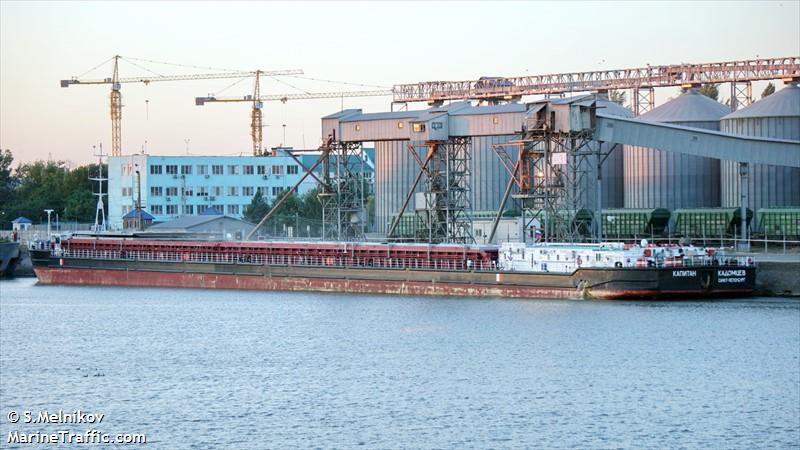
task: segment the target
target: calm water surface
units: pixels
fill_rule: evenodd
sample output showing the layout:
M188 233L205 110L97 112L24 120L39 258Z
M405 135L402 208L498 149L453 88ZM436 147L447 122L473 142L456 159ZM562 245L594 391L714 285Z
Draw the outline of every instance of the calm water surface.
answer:
M644 447L793 448L800 446L800 300L764 299L709 302L614 302L419 298L291 293L38 286L32 278L0 283L0 447L5 447L9 431L99 430L105 433L146 433L149 448L518 448L640 448ZM100 425L10 424L8 411L55 411L89 410L106 414Z

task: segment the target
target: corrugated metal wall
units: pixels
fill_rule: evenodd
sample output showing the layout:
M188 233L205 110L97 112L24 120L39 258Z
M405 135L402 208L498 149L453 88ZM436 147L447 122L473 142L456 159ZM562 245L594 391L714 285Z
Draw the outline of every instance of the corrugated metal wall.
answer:
M393 214L398 213L419 169L418 164L408 150L409 141L381 141L375 143L375 199L376 231L382 233L388 232L388 222ZM418 154L424 158L425 152L425 147L417 147ZM406 212L414 212L413 198ZM425 186L422 179L417 189L418 193Z
M720 206L720 164L718 160L634 146L624 146L624 208L665 208L670 209ZM713 130L720 130L718 121L696 122L670 122L670 124Z
M476 211L495 211L499 208L502 197L510 178L508 171L502 164L493 149L493 145L507 142L518 137L517 135L503 135L501 136L478 136L472 137L471 194L472 209ZM516 160L516 149L508 146L507 150L514 160ZM506 206L507 209L514 208L513 200L509 200Z
M483 136L512 134L521 132L522 126L525 119L525 111L521 112L485 114L460 114L449 116L450 136Z
M783 167L764 165L751 165L749 169L749 201L748 208L756 212L759 208L777 207L800 206L800 168ZM743 135L795 140L800 140L800 117L744 117L738 118L722 119L721 128L723 132ZM739 175L738 163L730 161L722 161L721 178L722 206L727 207L740 207Z

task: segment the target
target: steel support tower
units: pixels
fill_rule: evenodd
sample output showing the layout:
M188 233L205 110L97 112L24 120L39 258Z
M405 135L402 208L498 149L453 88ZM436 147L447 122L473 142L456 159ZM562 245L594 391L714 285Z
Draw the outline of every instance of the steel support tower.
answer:
M323 153L324 160L322 164L323 188L319 195L320 200L323 206L323 239L355 241L364 239L366 219L365 199L368 194L364 171L365 167L363 149L361 142L345 142L335 141L330 144L330 151Z
M416 230L416 238L431 243L448 243L471 244L475 242L472 234L471 203L471 139L466 137L454 137L444 141L426 141L422 146L427 154L423 160L419 155L417 145L409 144L408 150L418 163L420 168L400 210L386 235L393 240L395 231L413 197L419 195L415 200L415 213L420 225ZM424 191L418 194L415 190L424 176Z
M522 139L494 145L493 149L503 165L511 175L489 237L489 242L493 241L498 224L509 198L515 199L522 214L525 241L536 227L541 233L540 239L546 242L576 242L585 240L593 235L594 231L575 219L575 215L584 208L588 199L589 172L591 168L591 156L597 155L598 144L592 141L592 130L576 132L558 132L545 127L526 132ZM517 149L516 161L509 153L508 147Z
M633 89L633 111L636 116L649 112L655 107L655 91L653 87L639 87Z
M752 83L748 80L743 82L734 82L730 83L731 90L730 99L730 106L732 111L735 111L741 108L749 105L753 102L752 87Z

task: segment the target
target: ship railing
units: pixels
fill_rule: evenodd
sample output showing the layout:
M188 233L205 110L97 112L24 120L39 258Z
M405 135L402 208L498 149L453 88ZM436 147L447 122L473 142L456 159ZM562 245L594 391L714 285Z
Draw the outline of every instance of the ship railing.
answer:
M280 266L292 266L397 269L471 271L493 271L498 269L495 262L451 260L424 260L405 258L377 258L283 255L236 254L211 252L137 251L81 249L66 249L58 252L53 251L54 256L68 258L116 260L156 262L175 262L240 264Z

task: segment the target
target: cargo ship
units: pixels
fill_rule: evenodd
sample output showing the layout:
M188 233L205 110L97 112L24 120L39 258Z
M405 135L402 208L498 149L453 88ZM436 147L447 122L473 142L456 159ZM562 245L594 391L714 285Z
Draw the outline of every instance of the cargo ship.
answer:
M35 273L42 284L241 289L279 291L305 291L407 295L566 299L657 299L721 297L751 295L755 285L756 267L752 259L729 256L717 249L675 245L657 246L644 241L635 245L616 243L579 244L534 244L510 243L499 245L406 244L350 242L284 242L280 241L224 242L191 241L92 236L72 236L33 243L30 251Z

